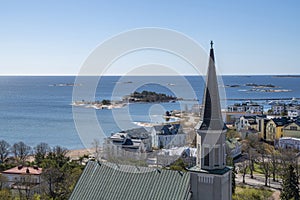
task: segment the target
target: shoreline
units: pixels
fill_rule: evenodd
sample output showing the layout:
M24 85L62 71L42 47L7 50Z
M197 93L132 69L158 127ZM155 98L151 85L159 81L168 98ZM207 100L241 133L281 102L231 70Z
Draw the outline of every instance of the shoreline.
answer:
M81 149L76 149L68 150L68 153L65 155L68 157L70 157L70 159L76 159L82 156L86 155L90 155L94 153L94 148L85 148Z

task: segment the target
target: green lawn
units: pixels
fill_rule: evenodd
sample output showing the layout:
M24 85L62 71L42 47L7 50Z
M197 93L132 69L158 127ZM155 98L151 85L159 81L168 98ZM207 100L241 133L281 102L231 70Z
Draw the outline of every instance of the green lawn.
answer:
M267 199L271 196L273 192L270 190L262 189L264 188L259 189L247 187L241 186L237 186L236 189L235 194L233 194L232 199L235 200L263 200Z

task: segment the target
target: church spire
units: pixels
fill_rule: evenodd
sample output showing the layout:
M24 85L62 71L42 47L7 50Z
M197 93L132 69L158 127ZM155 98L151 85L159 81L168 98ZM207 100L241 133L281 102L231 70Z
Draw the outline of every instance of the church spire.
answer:
M218 86L218 82L216 72L213 44L212 40L210 44L211 46L206 80L206 84L203 98L202 119L200 125L197 130L197 139L196 143L197 147L197 161L196 165L200 168L206 170L210 170L221 169L225 168L226 164L225 147L225 140L226 126L222 118L219 93Z
M220 99L219 95L218 84L216 73L215 62L213 45L213 41L211 41L210 45L211 45L209 62L206 80L206 84L205 91L203 99L203 106L204 104L202 116L203 120L200 129L204 129L221 130L224 128L224 124L221 113Z
M199 122L200 127L196 125L196 146L197 150L196 161L196 165L189 170L191 171L190 178L192 196L192 200L232 200L231 184L232 186L231 169L226 166L226 146L225 137L227 129L225 124L222 119L217 77L216 73L214 52L213 47L213 43L211 40L210 47L211 45L206 81L206 85L204 90L202 114L200 124Z

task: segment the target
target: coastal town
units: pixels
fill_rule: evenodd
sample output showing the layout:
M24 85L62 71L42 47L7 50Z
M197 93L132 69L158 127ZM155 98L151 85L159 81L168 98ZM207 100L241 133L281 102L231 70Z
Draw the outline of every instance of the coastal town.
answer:
M51 147L46 143L41 143L32 148L23 142L18 142L12 145L4 140L0 141L1 174L0 175L1 195L11 198L28 199L84 199L94 196L110 200L113 194L117 200L124 194L120 191L112 194L113 187L118 187L122 190L130 190L126 187L124 176L136 181L130 182L135 187L146 185L157 192L164 188L169 192L154 193L149 190L143 193L145 199L179 199L196 200L200 198L210 200L244 199L248 197L258 195L258 199L279 198L285 199L291 195L297 199L299 189L298 185L300 138L300 125L299 121L300 106L296 97L285 102L279 101L268 102L267 108L255 101L242 102L227 106L226 110L221 110L214 60L213 42L211 42L210 57L206 85L203 98L203 104L193 105L190 109L166 111L163 117L165 122L148 126L143 126L113 133L101 142L96 137L92 144L93 148L83 152L71 153L65 148L60 146ZM132 103L145 103L169 102L183 100L164 94L147 91L133 93L123 99L122 105L126 101ZM113 103L107 99L100 102L87 102L83 101L74 106L90 105L95 106L108 106ZM141 195L138 191L126 192L126 199L135 199ZM170 118L177 119L170 122ZM152 187L148 183L155 183ZM95 186L97 190L91 188Z
M24 1L1 1L0 10L0 200L300 200L300 39L300 0L284 1L277 0L227 1L218 0L160 1L119 0L109 1L49 1L28 0Z

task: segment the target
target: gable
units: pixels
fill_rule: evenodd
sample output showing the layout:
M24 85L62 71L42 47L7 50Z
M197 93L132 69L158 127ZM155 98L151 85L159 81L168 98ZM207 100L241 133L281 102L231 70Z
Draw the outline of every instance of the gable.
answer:
M296 132L297 130L300 131L300 127L297 123L293 122L294 123L291 123L285 126L284 129L287 130L292 130L296 128L297 129Z

